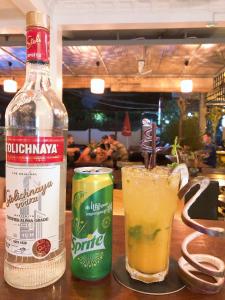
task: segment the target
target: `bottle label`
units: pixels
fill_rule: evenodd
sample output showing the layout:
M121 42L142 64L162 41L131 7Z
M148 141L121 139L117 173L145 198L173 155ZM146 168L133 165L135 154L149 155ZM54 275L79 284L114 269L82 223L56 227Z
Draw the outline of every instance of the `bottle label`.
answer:
M27 58L27 62L31 61L48 63L49 61L49 30L45 28L39 27L29 27L27 30L26 40Z
M64 136L48 137L24 136L7 136L6 143L6 153L7 161L13 163L27 163L25 164L34 163L54 163L63 161L64 151Z
M6 164L6 179L7 183L6 196L6 251L12 255L34 257L41 259L59 248L59 219L60 175L60 165L36 166L23 166L10 164Z

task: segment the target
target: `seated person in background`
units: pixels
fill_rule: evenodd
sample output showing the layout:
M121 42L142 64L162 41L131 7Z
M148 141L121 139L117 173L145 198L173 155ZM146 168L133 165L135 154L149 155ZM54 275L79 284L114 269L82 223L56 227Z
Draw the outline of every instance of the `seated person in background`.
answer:
M99 147L100 146L103 150L109 150L110 148L109 137L107 135L103 135L105 136L102 136L100 143Z
M203 136L203 143L204 143L202 159L203 157L203 164L209 167L215 168L216 166L216 147L212 142L212 135L209 133L205 133Z
M95 144L96 145L91 144L90 145L86 147L80 156L78 162L84 162L97 163L101 163L107 160L107 151L103 149L102 149L101 145Z
M73 135L69 134L67 137L67 162L68 166L73 166L73 163L78 160L78 159L80 156L80 150L77 146L76 148L75 141Z
M116 136L114 134L110 134L112 135L109 135L108 140L110 145L110 149L108 151L108 156L111 156L112 160L115 161L128 161L128 152L124 144L123 144L116 140Z
M183 144L179 150L178 148L179 159L180 157L181 162L185 163L188 167L189 165L189 160L193 161L194 159L194 152L193 155L190 149L190 146L186 144Z

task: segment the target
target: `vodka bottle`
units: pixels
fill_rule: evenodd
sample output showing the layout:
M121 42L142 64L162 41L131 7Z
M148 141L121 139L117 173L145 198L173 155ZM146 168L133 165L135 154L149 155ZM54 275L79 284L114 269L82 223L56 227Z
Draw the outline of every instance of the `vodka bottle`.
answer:
M26 289L32 289L44 287L58 280L64 273L66 260L64 238L65 206L66 178L66 149L64 140L68 125L68 118L66 110L63 104L57 97L51 87L49 75L49 20L47 16L39 12L28 12L27 17L27 28L26 37L27 53L26 76L25 84L9 104L6 111L6 202L6 251L4 265L4 277L7 283L17 288Z

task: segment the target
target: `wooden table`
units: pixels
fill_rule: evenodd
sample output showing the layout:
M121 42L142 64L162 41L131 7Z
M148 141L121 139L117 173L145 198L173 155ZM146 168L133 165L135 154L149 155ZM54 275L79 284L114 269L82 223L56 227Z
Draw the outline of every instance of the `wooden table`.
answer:
M67 268L63 277L56 283L48 287L37 290L20 290L13 288L6 284L3 277L4 243L4 225L5 213L4 209L0 209L0 295L0 300L24 300L28 299L37 300L79 300L83 299L92 300L106 300L111 299L115 300L119 299L128 300L147 299L152 300L157 298L156 296L144 295L130 290L122 286L116 282L112 274L111 274L104 279L98 282L86 282L73 278L70 271L70 256L71 212L66 212L66 236L67 258ZM202 237L195 241L189 249L193 252L202 253L204 252L219 256L225 261L224 239L220 238L214 238ZM113 221L113 263L119 256L124 254L124 216L114 216ZM220 293L215 295L204 295L194 294L186 288L177 293L158 297L162 300L221 300L225 299L225 286ZM191 230L182 223L180 219L174 219L171 256L177 259L180 255L180 249L181 243L184 238ZM224 226L224 222L220 221L204 221L203 223L212 226Z
M219 163L219 165L224 166L225 166L225 151L216 151L216 153Z

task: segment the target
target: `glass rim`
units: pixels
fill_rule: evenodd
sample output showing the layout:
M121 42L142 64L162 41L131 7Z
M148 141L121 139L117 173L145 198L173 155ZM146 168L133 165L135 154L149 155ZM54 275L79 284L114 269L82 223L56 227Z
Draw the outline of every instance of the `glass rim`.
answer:
M131 177L142 178L165 178L165 179L177 177L179 176L180 178L180 173L173 173L172 170L170 167L164 166L156 166L160 168L161 167L168 170L169 172L171 170L171 172L165 173L154 172L154 169L146 169L144 165L128 165L130 166L125 166L121 168L122 173L126 172L127 175L128 173ZM132 172L134 173L128 172L132 169L135 169L139 171L142 170L145 172Z

